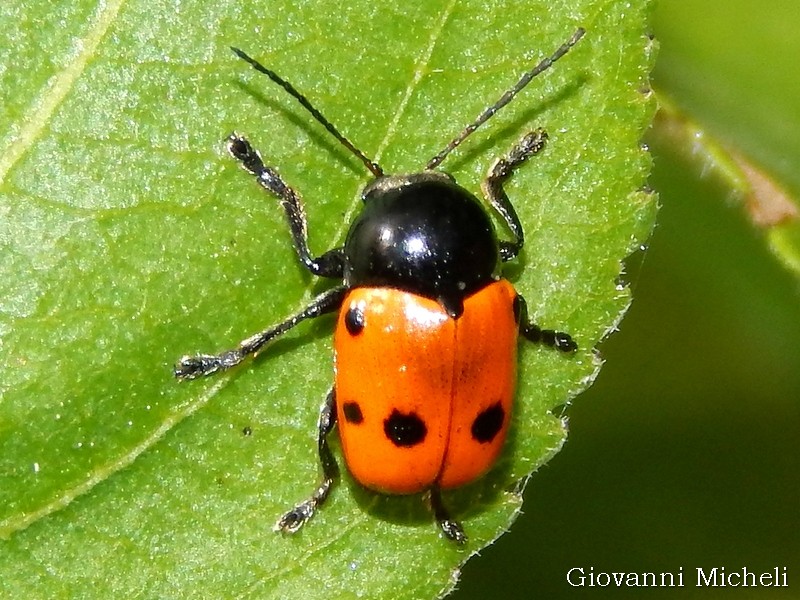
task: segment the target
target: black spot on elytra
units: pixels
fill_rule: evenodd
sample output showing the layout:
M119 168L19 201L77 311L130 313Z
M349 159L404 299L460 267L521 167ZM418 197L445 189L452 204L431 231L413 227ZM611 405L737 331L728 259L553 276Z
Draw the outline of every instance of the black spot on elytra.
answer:
M357 306L352 306L345 315L344 320L345 326L347 330L351 335L355 336L361 333L365 325L365 316L363 310Z
M427 429L422 419L415 413L402 413L395 409L391 414L384 422L384 432L388 439L395 445L399 447L411 447L420 443L425 439L427 433Z
M499 401L479 414L474 421L471 428L472 438L481 443L488 443L492 441L502 428L505 416L505 412Z
M354 402L345 402L342 407L345 420L349 423L358 425L363 422L363 414L358 403Z

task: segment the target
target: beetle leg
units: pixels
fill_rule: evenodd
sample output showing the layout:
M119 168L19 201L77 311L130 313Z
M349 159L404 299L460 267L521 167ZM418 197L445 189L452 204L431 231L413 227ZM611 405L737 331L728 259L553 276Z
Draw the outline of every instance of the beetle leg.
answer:
M247 139L233 132L229 137L227 145L229 153L240 162L242 167L256 178L259 184L265 189L278 197L288 220L296 252L302 264L314 275L335 278L342 278L344 269L343 255L340 249L333 249L316 258L311 256L307 237L307 222L304 205L299 195L292 188L288 186L274 169L265 165L258 151L254 149Z
M501 260L505 262L514 258L518 255L524 243L524 233L522 225L516 212L503 187L504 184L516 168L544 148L547 138L547 133L542 129L537 129L526 134L512 149L508 155L497 160L490 169L486 178L482 184L482 189L486 198L505 221L514 238L512 242L500 241Z
M518 318L520 334L531 342L541 343L565 353L574 352L578 348L577 344L572 338L570 334L559 331L548 329L543 329L529 320L528 313L527 304L524 298L518 294L515 300L515 304L514 308Z
M323 293L318 296L304 309L281 322L240 342L238 347L216 355L201 354L193 356L183 356L174 367L174 374L178 379L185 380L194 379L228 369L242 362L248 355L252 355L259 351L266 343L288 331L302 321L311 318L337 310L340 306L348 289L344 286L339 286Z
M431 507L438 525L444 534L446 538L460 545L465 544L468 539L461 524L451 518L442 501L440 489L436 486L430 489L430 499Z
M322 481L313 493L310 498L296 505L278 520L273 529L287 533L295 533L315 514L316 510L327 498L334 482L338 475L338 466L329 446L327 438L333 429L337 420L334 388L331 389L321 409L318 424L318 450L322 473Z

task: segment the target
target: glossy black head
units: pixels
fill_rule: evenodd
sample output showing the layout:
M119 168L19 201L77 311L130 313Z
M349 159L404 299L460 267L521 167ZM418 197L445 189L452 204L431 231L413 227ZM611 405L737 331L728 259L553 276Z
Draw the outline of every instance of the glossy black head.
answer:
M457 318L463 311L463 299L497 279L500 257L498 243L490 218L476 197L443 173L426 171L418 174L380 177L368 185L363 192L364 208L350 228L344 245L345 263L345 283L349 286L383 286L401 289L437 300L453 318Z

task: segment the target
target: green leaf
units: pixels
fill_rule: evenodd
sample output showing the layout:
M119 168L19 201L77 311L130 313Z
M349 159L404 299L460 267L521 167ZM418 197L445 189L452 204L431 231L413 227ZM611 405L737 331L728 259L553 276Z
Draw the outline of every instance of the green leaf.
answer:
M734 0L726 5L726 11L709 13L710 5L704 2L661 3L658 13L659 38L665 48L656 73L662 110L656 122L654 141L665 144L664 150L679 153L703 175L713 174L726 189L727 193L763 233L768 247L778 260L796 276L800 274L800 178L796 158L800 153L800 106L798 102L800 68L794 58L800 51L800 40L794 33L795 2L772 3L768 11L753 11L752 2ZM712 29L706 26L712 17L716 24Z
M565 423L549 412L588 385L600 365L591 348L618 321L631 296L619 279L620 261L648 238L656 204L642 189L650 159L637 144L654 111L646 81L654 45L643 35L647 6L585 0L566 4L447 1L393 9L371 3L272 3L257 8L221 3L65 2L61 5L20 4L2 9L0 193L2 255L0 423L0 591L9 596L282 597L431 597L455 585L459 564L510 526L520 507L520 481L561 447ZM550 146L515 175L508 190L528 231L526 251L509 273L539 323L573 332L582 349L574 358L526 345L521 355L518 409L510 441L498 466L482 480L444 497L471 536L465 550L442 541L420 497L385 498L359 489L346 475L321 513L298 535L286 539L270 531L276 516L310 492L317 476L314 422L331 377L330 317L301 326L244 366L214 379L178 385L170 367L184 353L219 350L299 309L324 287L297 265L279 208L225 155L223 140L231 130L244 131L307 201L311 244L316 253L341 242L367 176L362 167L287 96L230 54L227 45L239 46L289 78L354 142L391 172L416 171L530 65L558 47L580 25L588 32L578 46L469 140L443 166L476 193L489 163L535 125L550 131Z
M764 231L771 252L782 264L796 274L800 274L800 208L796 197L760 165L754 163L718 138L702 124L696 122L678 108L665 94L661 93L658 98L660 107L650 138L665 150L679 155L693 164L697 170L705 175L712 174L728 191L728 197L733 196L754 225Z

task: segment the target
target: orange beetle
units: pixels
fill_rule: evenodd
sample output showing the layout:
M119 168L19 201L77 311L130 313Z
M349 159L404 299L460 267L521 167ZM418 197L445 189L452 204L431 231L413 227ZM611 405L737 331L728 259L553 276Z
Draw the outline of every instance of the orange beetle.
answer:
M481 188L512 234L512 241L499 241L490 218L478 199L448 175L434 170L455 147L517 94L531 79L565 54L585 33L580 28L564 45L532 69L429 162L422 173L389 176L342 135L292 85L239 50L233 51L292 95L346 147L360 159L375 177L362 191L364 207L350 227L344 245L313 258L308 248L305 210L299 196L242 136L231 134L227 149L264 188L281 200L300 262L315 275L340 279L341 284L319 295L304 310L241 342L237 348L215 355L183 356L173 371L178 379L193 379L232 367L305 319L338 310L334 340L336 380L319 415L318 442L323 479L310 497L281 516L275 528L290 533L298 530L327 498L338 470L327 440L337 421L346 463L354 478L366 487L388 495L428 492L435 517L445 536L462 545L467 539L461 524L451 518L441 500L441 490L461 486L482 476L496 461L508 431L515 388L518 335L570 353L578 347L568 334L539 327L528 320L525 301L501 275L501 264L516 257L524 244L523 227L502 186L513 170L544 147L548 135L541 129L529 133L504 157L495 162Z

